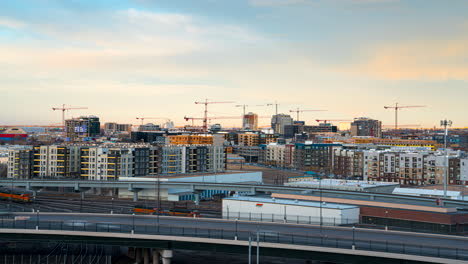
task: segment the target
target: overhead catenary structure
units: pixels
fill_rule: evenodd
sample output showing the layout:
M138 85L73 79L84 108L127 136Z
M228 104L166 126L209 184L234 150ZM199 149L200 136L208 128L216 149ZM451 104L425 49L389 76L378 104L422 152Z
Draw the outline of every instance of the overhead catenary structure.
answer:
M65 107L65 104L63 104L62 107L54 107L51 109L55 111L58 110L62 111L62 123L63 133L65 136L65 111L73 110L84 109L89 109L86 107Z
M299 108L295 109L297 110L291 110L288 112L295 112L297 116L297 117L296 121L300 121L299 118L299 113L306 112L313 112L328 111L326 110L302 110Z
M418 108L427 107L423 105L404 106L399 106L398 103L395 103L395 106L384 106L384 109L394 109L395 111L395 129L398 129L398 111L399 109L408 108Z

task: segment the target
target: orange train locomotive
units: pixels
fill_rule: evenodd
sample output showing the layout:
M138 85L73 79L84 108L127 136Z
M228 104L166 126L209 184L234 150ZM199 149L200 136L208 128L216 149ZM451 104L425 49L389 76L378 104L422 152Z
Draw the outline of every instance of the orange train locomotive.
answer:
M0 200L10 200L15 202L28 203L32 202L32 198L31 194L26 191L20 191L14 190L12 191L3 189L1 190L0 191Z
M139 214L150 214L155 215L159 213L161 215L177 216L190 217L199 217L201 216L199 212L187 209L170 209L166 210L162 209L158 210L158 208L145 206L137 205L138 206L134 206L134 213Z

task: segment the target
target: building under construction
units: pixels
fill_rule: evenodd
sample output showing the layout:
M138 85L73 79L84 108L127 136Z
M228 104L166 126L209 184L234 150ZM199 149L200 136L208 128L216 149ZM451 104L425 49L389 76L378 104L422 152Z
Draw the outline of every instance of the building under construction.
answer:
M65 126L66 136L68 141L85 141L91 137L96 137L100 135L100 124L99 117L93 116L82 116L82 117L70 119L65 121Z

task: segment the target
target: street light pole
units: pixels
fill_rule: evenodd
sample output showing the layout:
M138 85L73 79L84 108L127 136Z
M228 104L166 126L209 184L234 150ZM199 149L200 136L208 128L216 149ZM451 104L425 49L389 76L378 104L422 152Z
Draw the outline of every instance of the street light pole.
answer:
M356 249L355 248L355 226L353 226L352 229L352 240L353 238L352 245L352 250Z
M114 199L112 196L111 201L111 214L113 214L113 203Z
M135 213L132 213L132 229L131 234L134 234L135 226Z
M36 230L39 230L39 214L40 210L38 208L37 212L36 223Z
M319 180L319 184L320 200L320 233L322 233L323 218L322 215L322 193L321 182L322 182L320 178Z
M450 120L445 119L440 121L440 125L444 127L445 131L444 132L444 198L447 198L447 183L448 165L448 160L447 143L448 127L451 127L452 125L452 121Z

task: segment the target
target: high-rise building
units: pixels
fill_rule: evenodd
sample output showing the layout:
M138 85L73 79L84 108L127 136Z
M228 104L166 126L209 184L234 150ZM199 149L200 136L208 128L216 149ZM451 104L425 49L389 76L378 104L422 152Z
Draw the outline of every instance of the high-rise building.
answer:
M132 124L127 124L109 123L105 123L104 126L104 130L110 132L131 132Z
M242 125L243 130L258 130L258 115L254 113L250 112L243 116L243 127Z
M290 115L282 114L276 114L278 115L273 115L271 121L271 126L274 131L274 133L281 135L284 135L285 133L285 126L289 125L293 125L293 120L291 116Z
M354 136L367 136L379 138L383 136L382 135L381 129L382 125L381 121L368 118L364 117L354 118L354 122L351 123L351 135Z
M88 138L92 137L96 137L100 135L100 124L99 117L93 116L82 116L82 117L70 119L65 121L66 137L71 141L84 141Z

